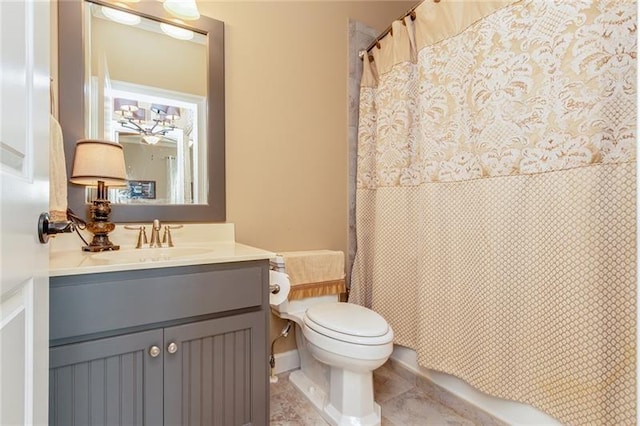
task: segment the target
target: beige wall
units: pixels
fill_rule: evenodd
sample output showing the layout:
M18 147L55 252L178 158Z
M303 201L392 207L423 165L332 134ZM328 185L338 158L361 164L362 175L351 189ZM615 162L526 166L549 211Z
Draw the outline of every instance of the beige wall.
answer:
M382 31L396 18L409 9L416 2L353 1L290 1L286 2L199 1L201 14L225 21L227 212L227 220L236 224L237 241L275 251L327 248L347 251L348 225L347 175L348 161L348 23L350 18L359 20Z
M348 26L350 17L382 31L417 2L354 1L230 2L199 1L200 13L225 22L227 213L227 220L236 224L237 241L274 251L299 250L323 248L347 251L348 231ZM295 349L295 340L292 335L276 344L276 353ZM270 338L277 337L285 322L272 316Z
M98 75L101 62L106 56L109 76L112 80L116 80L201 96L206 96L206 87L207 53L206 46L192 41L177 40L164 34L121 24L105 19L91 17L91 33L92 75ZM189 78L181 78L187 74Z
M177 150L175 146L171 147L138 143L122 143L126 160L127 170L127 176L129 180L151 180L156 182L156 200L165 202L168 197L168 186L167 157L172 156L177 158Z

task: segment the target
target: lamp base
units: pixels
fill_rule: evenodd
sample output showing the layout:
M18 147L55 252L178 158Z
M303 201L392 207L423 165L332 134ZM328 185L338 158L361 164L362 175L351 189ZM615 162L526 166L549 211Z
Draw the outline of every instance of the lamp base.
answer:
M113 245L109 247L84 246L82 247L82 251L91 252L98 252L107 251L114 250L112 251L119 250L120 246L116 245Z
M120 246L119 245L115 245L109 241L105 244L95 244L94 246L94 241L92 241L89 246L84 246L82 247L82 251L93 252L112 251L119 250ZM95 237L94 235L94 239L95 241Z
M107 233L95 233L93 238L89 245L81 247L83 251L94 252L108 251L115 250L119 250L120 246L112 243L109 239ZM91 223L87 225L87 229L91 230ZM108 223L112 226L113 224Z
M109 200L99 199L93 201L90 211L92 220L86 225L86 229L93 234L93 238L89 245L82 247L82 251L95 252L119 250L121 246L113 244L109 239L108 234L115 229L115 224L108 221L108 217L111 210Z

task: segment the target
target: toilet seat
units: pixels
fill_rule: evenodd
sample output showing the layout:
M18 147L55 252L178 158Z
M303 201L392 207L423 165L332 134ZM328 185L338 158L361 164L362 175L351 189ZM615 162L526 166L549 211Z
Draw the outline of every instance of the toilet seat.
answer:
M370 346L387 344L393 341L393 333L385 319L375 312L371 310L358 305L346 303L324 303L308 308L302 320L308 328L327 337L347 343Z

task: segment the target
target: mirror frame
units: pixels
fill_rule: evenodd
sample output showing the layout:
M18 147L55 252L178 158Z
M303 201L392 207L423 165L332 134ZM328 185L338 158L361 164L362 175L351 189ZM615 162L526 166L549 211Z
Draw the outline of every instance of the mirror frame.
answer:
M157 205L142 205L112 204L111 222L149 222L155 219L168 222L222 222L226 221L225 166L225 113L224 80L224 23L202 15L198 20L190 21L181 26L207 36L207 116L207 204ZM125 9L113 0L75 0L58 2L58 51L59 73L59 121L63 130L67 176L71 176L76 141L85 138L85 39L85 11L87 2L108 6L158 21L175 25L170 14L163 9L161 1L142 1L138 3L128 3L129 9ZM89 205L85 201L85 187L68 183L68 205L79 215L87 215Z

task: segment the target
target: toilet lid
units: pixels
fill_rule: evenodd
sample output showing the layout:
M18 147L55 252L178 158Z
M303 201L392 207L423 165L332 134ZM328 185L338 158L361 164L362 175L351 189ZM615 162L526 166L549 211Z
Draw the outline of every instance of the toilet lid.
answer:
M343 335L352 336L360 338L374 338L384 336L390 331L389 325L383 317L371 310L358 305L347 303L336 303L334 302L315 305L308 308L305 314L305 322L311 328L321 333L326 330Z

